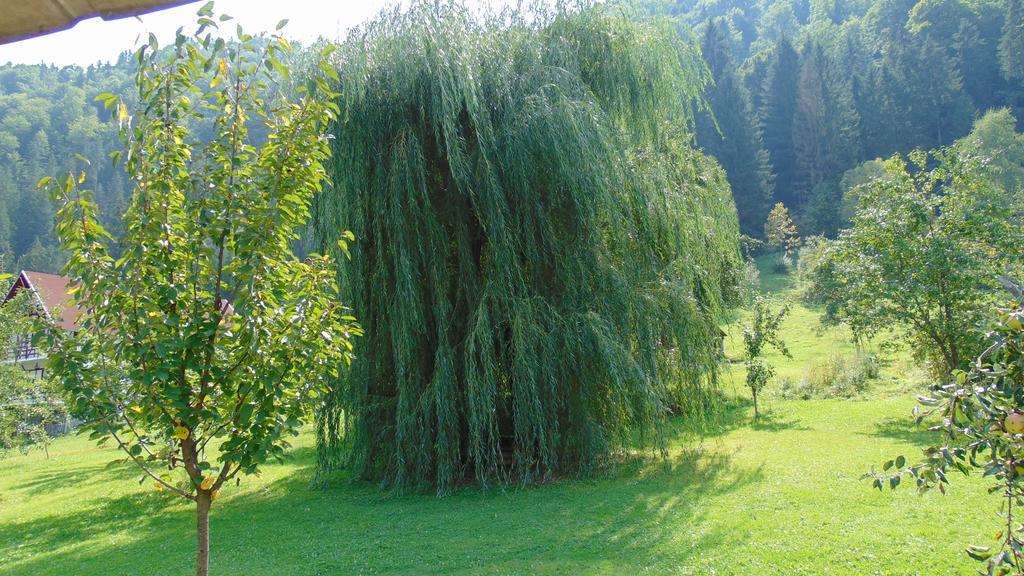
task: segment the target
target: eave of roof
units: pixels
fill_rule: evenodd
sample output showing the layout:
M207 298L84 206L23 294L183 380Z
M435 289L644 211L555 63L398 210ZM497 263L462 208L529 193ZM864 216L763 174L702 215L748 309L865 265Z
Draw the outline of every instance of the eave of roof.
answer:
M73 331L77 330L77 322L79 310L73 301L73 297L68 293L71 287L67 278L59 275L30 271L22 271L8 292L4 302L10 299L17 290L19 286L30 291L39 306L48 317L64 330Z
M98 16L106 20L128 17L197 1L198 0L0 0L0 43L7 43L69 28L81 20Z

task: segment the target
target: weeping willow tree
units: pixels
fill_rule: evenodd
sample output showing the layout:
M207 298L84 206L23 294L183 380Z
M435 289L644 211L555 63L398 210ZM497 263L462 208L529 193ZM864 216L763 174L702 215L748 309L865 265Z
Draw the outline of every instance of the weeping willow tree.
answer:
M335 129L332 189L319 197L314 228L324 247L334 247L345 230L355 233L350 262L337 272L366 332L356 360L319 415L319 466L324 473L348 460L360 475L394 487L447 489L459 482L538 481L557 473L584 473L611 452L639 442L661 447L662 422L671 409L694 415L714 388L719 349L718 310L733 288L738 261L736 212L722 170L690 147L692 115L707 77L698 52L667 21L637 23L618 10L600 6L477 17L458 2L430 1L385 14L356 33L338 50L342 117Z

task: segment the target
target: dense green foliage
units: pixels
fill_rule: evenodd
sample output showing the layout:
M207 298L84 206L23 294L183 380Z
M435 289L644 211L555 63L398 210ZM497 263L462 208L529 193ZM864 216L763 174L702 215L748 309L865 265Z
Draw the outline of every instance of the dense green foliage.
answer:
M1018 119L1024 118L1024 13L1021 0L941 1L792 0L649 0L648 4L675 15L695 30L714 83L704 88L709 112L696 114L698 145L726 168L744 234L760 236L766 209L778 201L786 203L803 233L834 235L845 221L840 211L843 173L862 162L910 150L948 145L968 131L972 118L992 108L1008 107ZM109 114L91 100L98 93L124 94L129 89L135 65L127 54L114 63L80 68L37 65L0 65L0 248L10 267L57 272L63 259L51 231L52 210L32 185L44 175L72 168L76 152L96 160L117 149L116 133L106 121ZM99 160L87 169L102 204L110 207L103 224L119 237L118 213L128 204L127 179L119 168Z
M938 378L967 365L980 351L981 327L1000 277L1020 274L1024 248L1019 191L1007 190L993 179L986 158L953 149L926 153L918 151L910 155L909 162L897 155L885 163L887 177L873 180L857 189L857 209L851 224L828 250L816 272L819 290L827 302L826 319L846 321L859 335L902 334L920 359L928 361Z
M107 208L103 223L112 233L120 235L119 218L128 201L127 179L122 169L105 160L109 153L119 148L116 125L110 123L110 111L92 100L99 93L127 93L130 86L133 66L127 55L116 63L93 66L88 68L16 65L0 66L0 253L9 269L29 269L57 273L63 261L53 234L53 211L44 192L36 190L35 183L44 176L71 170L79 165L74 154L80 154L97 161L86 169L99 201Z
M633 439L635 431L660 447L660 424L670 407L694 414L705 400L718 363L718 307L733 293L739 264L736 215L723 172L689 145L692 110L706 79L695 47L682 42L668 21L637 23L618 10L598 6L575 12L474 18L459 2L419 2L406 12L388 13L352 35L340 50L342 120L337 124L332 190L321 198L315 220L324 246L330 247L343 229L356 233L351 262L338 275L368 333L361 352L321 420L321 470L334 468L343 435L359 474L390 486L450 488L458 481L534 481L593 468L601 456Z
M701 42L702 54L715 81L705 92L708 108L699 111L696 118L696 137L704 151L717 159L727 173L737 207L741 233L752 236L760 236L772 194L770 169L767 153L761 145L760 124L751 103L749 94L733 56L728 29L721 18L710 22L704 32Z
M994 538L994 545L968 546L968 556L985 563L987 575L1024 575L1024 527L1021 523L1019 510L1024 503L1024 368L1024 309L1019 301L997 310L997 321L986 337L987 348L967 372L957 371L950 380L919 399L924 409L915 408L919 426L927 417L938 417L942 423L932 428L942 432L942 440L924 449L924 460L907 465L907 459L902 455L884 464L882 473L868 474L879 491L885 486L895 489L903 479L913 480L921 493L936 487L945 494L950 482L948 474L958 471L966 475L973 470L981 472L993 484L989 492L998 493L1002 500L1000 526Z
M123 254L112 257L111 236L99 222L95 192L81 188L88 174L77 172L47 184L56 206L56 235L68 258L64 267L80 311L76 332L50 329L47 346L50 378L66 388L76 413L100 441L112 440L156 487L196 503L198 535L196 574L206 576L209 550L208 515L212 501L226 483L254 473L269 458L280 458L311 411L308 402L325 391L325 383L351 356L350 336L359 332L337 294L334 262L326 255L297 259L290 248L309 215L309 205L324 181L329 148L325 127L337 110L326 82L335 72L328 66L295 91L270 89L288 78L277 57L290 49L280 36L268 44L255 41L238 27L236 43L215 39L211 2L200 9L196 35L178 33L172 48L160 51L154 36L137 52L138 113L130 117L128 104L109 93L96 98L114 112L125 146L123 160L134 190L124 218ZM267 136L258 145L248 128L252 121L264 125ZM197 118L206 118L213 135L196 132Z
M761 234L752 224L763 220L764 206L781 201L794 211L794 217L804 234L835 234L841 225L839 184L844 172L863 161L921 148L945 147L968 132L973 117L993 108L1009 107L1018 120L1024 119L1024 13L1021 0L781 0L687 0L653 1L649 3L678 16L704 36L703 51L718 86L708 91L709 105L730 143L723 148L721 136L710 129L698 131L698 143L726 167L745 234ZM766 201L763 194L764 172L752 152L766 149L773 182L772 196ZM744 90L736 89L737 67ZM738 158L748 159L737 168ZM757 115L749 121L751 108Z

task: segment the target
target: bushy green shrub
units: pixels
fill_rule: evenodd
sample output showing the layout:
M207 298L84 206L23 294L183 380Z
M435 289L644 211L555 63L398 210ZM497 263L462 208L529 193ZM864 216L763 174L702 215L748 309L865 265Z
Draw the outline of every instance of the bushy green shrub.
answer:
M796 285L798 297L806 303L819 303L823 301L824 296L815 281L815 273L823 260L830 241L823 236L812 236L805 238L797 253L796 272Z
M789 253L781 252L773 262L773 271L777 274L788 274L792 271L794 264L793 258Z
M744 306L749 306L753 305L757 296L760 292L761 281L759 269L755 261L751 259L747 259L742 269L738 288L740 299Z
M860 351L851 357L833 355L823 362L812 366L802 378L795 381L788 378L780 380L780 396L786 399L798 399L807 400L815 398L849 398L864 393L872 380L878 379L879 373L879 363L877 355Z

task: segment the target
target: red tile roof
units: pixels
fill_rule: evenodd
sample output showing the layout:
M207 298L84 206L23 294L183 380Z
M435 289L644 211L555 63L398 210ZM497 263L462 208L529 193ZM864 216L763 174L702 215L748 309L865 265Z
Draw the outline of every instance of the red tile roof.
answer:
M32 271L22 271L4 299L4 303L23 289L29 289L35 296L38 302L60 327L66 330L72 331L76 330L79 310L73 303L72 296L68 294L70 287L68 279L64 276Z

